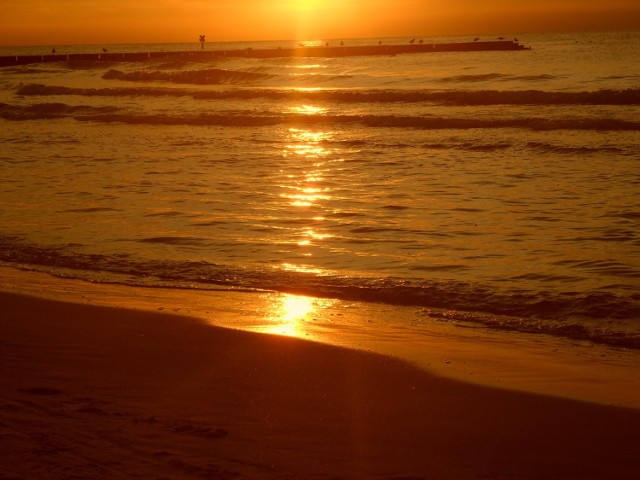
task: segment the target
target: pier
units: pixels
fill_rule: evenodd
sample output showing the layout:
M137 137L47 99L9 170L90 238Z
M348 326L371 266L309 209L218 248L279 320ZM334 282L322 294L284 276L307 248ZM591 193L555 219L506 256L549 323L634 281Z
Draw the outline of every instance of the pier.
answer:
M332 46L294 47L263 49L255 49L251 48L231 50L168 51L164 52L84 53L33 55L15 56L0 56L0 67L53 62L95 61L116 62L140 62L152 59L175 58L182 58L187 57L194 60L222 57L270 58L285 57L329 57L370 56L437 53L442 52L518 51L531 49L515 41L498 40L500 41L478 41L472 42L403 44L351 46Z

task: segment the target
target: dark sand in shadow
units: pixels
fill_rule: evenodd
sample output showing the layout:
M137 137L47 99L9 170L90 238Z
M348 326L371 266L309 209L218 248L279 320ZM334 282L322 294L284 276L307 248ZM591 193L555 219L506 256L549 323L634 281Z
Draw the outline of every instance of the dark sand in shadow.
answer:
M3 478L46 479L185 479L189 478L366 479L637 479L640 468L640 410L618 408L476 386L439 378L406 363L382 356L289 338L216 328L197 320L157 313L63 303L1 292L0 297L0 446Z

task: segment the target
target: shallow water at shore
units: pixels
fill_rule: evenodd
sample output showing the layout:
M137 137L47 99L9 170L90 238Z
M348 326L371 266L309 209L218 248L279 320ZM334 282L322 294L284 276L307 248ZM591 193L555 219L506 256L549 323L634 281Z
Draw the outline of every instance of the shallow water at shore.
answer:
M0 290L73 303L152 311L194 317L215 326L289 337L379 353L410 362L436 375L475 384L640 409L640 353L635 350L596 345L590 342L573 341L544 335L497 331L452 318L438 317L418 308L320 298L269 292L220 289L205 291L190 289L136 287L56 278L42 273L0 268Z

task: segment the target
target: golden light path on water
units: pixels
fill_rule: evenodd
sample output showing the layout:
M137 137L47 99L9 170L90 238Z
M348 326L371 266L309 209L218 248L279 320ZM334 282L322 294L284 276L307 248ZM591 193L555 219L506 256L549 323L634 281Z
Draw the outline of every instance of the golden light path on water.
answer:
M323 142L334 136L331 132L313 131L307 129L291 128L288 130L289 138L283 154L284 158L291 158L297 168L290 173L286 173L287 184L282 186L285 191L281 196L288 203L291 208L310 211L310 222L308 226L304 226L297 230L291 242L299 247L310 247L332 237L332 235L321 231L319 225L325 220L323 203L332 199L330 188L322 185L329 170L327 165L330 152L323 146ZM309 105L298 105L290 108L290 111L302 114L322 114L326 109ZM314 268L309 266L284 263L280 267L290 271L319 272ZM312 257L311 251L301 254L306 257Z
M282 207L308 214L309 223L293 229L290 244L306 250L300 255L308 259L310 263L283 262L277 267L285 270L318 275L323 275L323 269L313 266L311 248L333 237L331 234L322 231L321 223L325 221L326 202L332 200L332 190L325 185L325 180L332 170L331 163L336 162L336 158L330 158L332 152L323 145L336 134L330 131L304 129L290 127L287 132L288 137L282 156L288 161L283 163L291 170L284 171L281 197L285 203ZM302 295L283 294L272 298L266 324L260 331L265 333L308 338L309 332L305 325L333 303L332 300L316 298ZM305 104L301 104L288 107L288 113L300 115L321 115L326 112L326 108Z
M290 201L290 205L294 207L306 207L317 206L319 201L331 199L329 189L316 186L324 180L323 173L326 162L324 158L328 153L321 142L329 138L331 134L326 132L315 132L305 129L289 128L290 139L282 156L289 157L294 154L296 160L307 162L310 168L304 168L302 176L298 173L292 173L285 176L291 184L283 186L289 191L281 196ZM311 107L307 106L294 107L307 113L311 111Z

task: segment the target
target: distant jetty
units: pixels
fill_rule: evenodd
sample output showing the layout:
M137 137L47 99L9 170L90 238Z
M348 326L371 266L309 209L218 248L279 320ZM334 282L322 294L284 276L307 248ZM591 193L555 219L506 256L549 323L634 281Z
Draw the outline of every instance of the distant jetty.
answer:
M351 46L305 46L264 49L208 50L188 51L142 52L117 53L113 52L60 54L9 56L0 56L0 67L48 62L81 61L138 62L154 59L185 57L196 60L201 58L222 57L272 58L285 57L332 57L396 55L447 52L513 51L531 49L524 46L517 41L497 40L499 41L484 41L445 43L416 43L402 44Z

